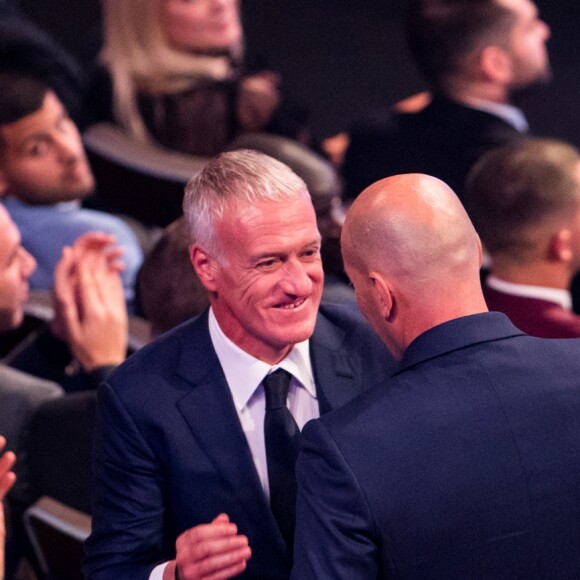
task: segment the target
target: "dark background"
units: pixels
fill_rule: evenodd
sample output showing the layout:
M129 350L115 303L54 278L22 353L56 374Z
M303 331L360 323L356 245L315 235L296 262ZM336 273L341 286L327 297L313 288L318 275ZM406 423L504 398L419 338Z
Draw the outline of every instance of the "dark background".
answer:
M289 91L300 98L312 112L313 130L316 137L322 138L348 128L353 120L379 108L387 108L397 100L425 88L407 52L402 29L403 1L387 0L242 0L248 54L264 54L270 64L280 72ZM554 76L552 83L529 96L522 104L534 133L567 139L580 147L580 3L576 0L536 0L541 14L553 31L549 44ZM98 45L99 6L97 0L20 0L21 7L34 20L48 30L81 61L89 60Z

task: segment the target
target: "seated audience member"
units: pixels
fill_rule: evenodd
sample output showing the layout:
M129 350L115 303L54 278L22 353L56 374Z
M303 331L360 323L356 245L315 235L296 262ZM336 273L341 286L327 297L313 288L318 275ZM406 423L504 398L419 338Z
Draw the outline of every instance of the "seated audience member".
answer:
M484 282L484 293L489 309L504 312L517 327L531 335L548 338L580 337L580 317L572 312L572 299L569 289L573 277L580 268L580 154L574 147L563 142L550 140L531 140L521 144L502 147L487 154L475 165L467 181L465 202L467 210L490 257L491 271Z
M56 308L55 329L65 340L81 370L75 377L70 377L61 369L62 376L85 389L95 389L113 367L124 360L127 340L126 308L117 263L119 252L111 247L111 237L88 233L71 247L65 248L55 274L55 292ZM41 378L52 374L54 348L48 345L59 345L55 339L44 338L41 346L32 343L19 368L8 367L5 360L0 366L0 425L4 434L8 437L10 448L20 457L16 467L18 482L10 495L11 515L18 528L15 535L22 533L19 526L21 513L35 498L30 485L28 452L30 440L30 425L34 412L44 403L62 397L63 390L60 384ZM19 231L4 208L0 203L0 333L19 327L23 320L24 305L28 296L28 280L35 267L35 260L21 245ZM17 552L19 544L17 538L13 550ZM49 366L50 373L42 367Z
M31 277L30 282L32 288L51 288L53 284L53 273L64 247L73 243L80 235L93 231L114 235L117 244L122 248L125 268L122 274L127 300L133 299L135 277L142 260L142 251L135 236L127 225L117 217L80 207L80 202L93 191L95 185L78 130L54 92L42 83L30 78L7 73L0 75L0 196L22 235L23 245L36 259L38 267Z
M118 262L120 251L113 244L113 238L100 234L87 234L78 238L73 247L65 247L62 258L55 271L55 283L53 297L55 315L52 322L36 331L5 357L4 361L12 367L46 379L58 380L67 392L95 389L112 368L124 360L128 346L128 317L118 270L121 266Z
M580 552L575 541L580 525L580 378L580 340L549 340L528 336L514 326L504 314L488 312L481 289L479 273L482 251L478 236L456 194L440 180L426 175L409 174L383 179L365 190L352 204L343 228L342 245L346 270L354 286L360 308L401 365L397 373L346 406L305 425L297 468L298 490L295 565L292 575L296 580L352 578L445 579L535 579L580 578Z
M307 141L304 114L294 107L283 106L278 75L269 70L250 74L242 73L243 37L238 0L199 0L192 2L177 0L103 0L104 42L101 58L104 68L90 93L89 109L94 111L95 120L112 119L138 139L155 141L169 148L196 155L210 156L222 151L233 138L244 132L267 131Z
M89 579L180 578L216 577L287 578L291 568L294 521L294 465L299 443L299 430L305 422L346 402L395 370L390 356L352 307L319 304L324 284L315 211L304 181L281 162L255 151L237 150L214 157L187 185L184 206L190 239L190 260L209 297L211 307L200 316L171 331L136 353L99 388L95 434L93 526L86 548L85 574Z
M190 242L184 218L180 218L165 228L161 237L146 257L137 277L137 301L143 316L152 323L152 335L159 335L187 320L202 313L209 304L209 295L191 266L189 255Z
M124 359L127 340L127 322L121 284L116 266L110 263L111 252L104 251L104 244L110 245L110 239L101 236L91 235L80 240L71 248L65 248L63 257L57 268L55 290L57 308L54 328L67 344L84 373L85 388L96 388L109 372ZM0 389L2 401L0 408L0 425L20 459L18 469L24 468L26 464L27 425L33 411L44 401L62 395L63 389L58 384L0 363ZM35 266L34 258L22 247L18 230L4 208L0 204L0 333L19 327L23 319L23 310L28 294L28 280ZM18 487L22 486L22 496L26 496L26 477L20 477Z
M550 34L548 26L539 18L537 8L531 0L411 0L406 24L408 41L416 63L428 82L431 95L422 94L399 104L380 119L368 119L352 128L342 171L346 184L346 197L352 199L374 181L390 175L417 172L433 175L445 181L462 198L464 182L469 170L483 153L498 146L523 139L528 127L524 113L516 106L522 93L549 80L551 74L546 44Z
M16 478L11 469L15 461L15 454L8 452L0 455L0 580L3 580L5 576L5 569L4 560L5 548L6 532L3 501L6 494L14 483ZM0 453L1 453L6 443L5 437L0 436Z

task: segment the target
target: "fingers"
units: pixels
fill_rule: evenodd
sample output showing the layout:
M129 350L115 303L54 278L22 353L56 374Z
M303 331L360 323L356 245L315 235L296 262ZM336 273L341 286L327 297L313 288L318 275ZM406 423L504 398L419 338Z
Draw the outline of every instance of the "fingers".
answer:
M114 236L100 232L88 232L76 238L74 243L74 247L81 251L88 250L99 251L107 246L114 245L116 241Z
M85 370L89 371L99 366L119 364L125 358L128 329L128 319L122 282L119 272L120 268L117 263L121 254L119 248L111 245L114 241L114 237L98 233L90 233L79 237L71 247L65 247L60 261L55 270L54 288L55 318L52 332L66 340L73 354Z
M0 457L0 501L2 501L6 493L12 486L16 480L16 475L11 470L15 462L16 458L15 454L9 451L4 453ZM6 441L4 437L0 437L0 451L5 447Z
M181 578L185 580L200 579L215 580L229 578L239 574L246 568L247 562L251 555L247 537L237 533L237 525L230 523L227 514L220 514L211 523L197 526L183 533L176 542L177 560Z
M55 320L53 326L53 332L61 338L67 340L69 335L77 336L80 330L79 320L80 316L77 306L75 292L75 279L76 275L75 270L75 257L72 248L64 247L61 259L57 265L54 272L53 296L55 312Z

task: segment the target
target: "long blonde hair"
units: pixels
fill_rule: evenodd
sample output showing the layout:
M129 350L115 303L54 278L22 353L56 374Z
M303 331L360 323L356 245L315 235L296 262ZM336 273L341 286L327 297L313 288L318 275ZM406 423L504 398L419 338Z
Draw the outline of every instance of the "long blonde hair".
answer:
M231 73L231 59L226 56L199 55L176 49L170 45L161 25L160 4L163 0L102 0L104 45L100 55L101 62L107 69L111 77L113 92L113 112L117 122L137 138L146 141L151 139L138 108L137 96L140 92L168 94L180 92L195 85L201 79L225 80ZM242 46L232 47L232 57L241 58Z

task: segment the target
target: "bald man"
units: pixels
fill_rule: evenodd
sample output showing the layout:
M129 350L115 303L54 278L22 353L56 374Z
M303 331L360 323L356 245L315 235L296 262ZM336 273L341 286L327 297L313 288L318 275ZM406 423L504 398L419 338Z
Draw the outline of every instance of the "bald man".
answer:
M347 216L342 239L343 257L361 309L385 344L401 362L400 370L390 379L340 410L309 423L303 431L303 449L296 470L299 484L294 579L479 579L580 578L580 342L576 340L548 340L529 337L513 326L503 314L487 312L479 281L481 247L477 234L454 192L441 181L424 175L408 174L385 179L372 185L357 198Z

